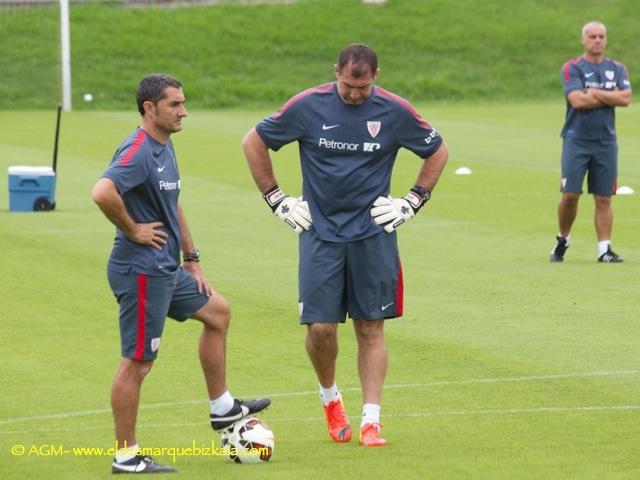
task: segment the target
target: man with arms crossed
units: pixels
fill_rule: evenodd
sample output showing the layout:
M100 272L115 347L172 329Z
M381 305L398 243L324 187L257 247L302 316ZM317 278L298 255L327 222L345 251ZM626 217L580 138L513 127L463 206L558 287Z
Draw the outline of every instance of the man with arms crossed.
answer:
M399 317L403 312L403 282L395 229L416 214L429 198L448 158L447 148L439 135L405 100L373 84L379 71L375 51L364 44L351 44L342 50L335 68L336 82L309 89L294 96L275 113L261 122L244 137L243 148L254 180L271 210L299 233L299 299L300 323L307 326L306 348L318 379L330 436L336 442L348 442L353 434L335 380L335 369L338 350L337 323L344 323L347 314L352 318L358 346L358 368L363 394L363 414L360 429L360 443L366 446L383 446L387 441L381 436L380 409L384 379L387 367L387 349L383 331L385 319ZM303 181L303 200L288 196L278 187L268 149L276 151L294 140L299 144ZM415 185L404 198L389 197L392 168L400 147L405 147L424 160Z
M171 134L182 130L182 119L187 116L181 82L165 75L151 75L142 79L137 90L137 103L143 122L118 148L108 168L93 188L93 199L108 219L117 227L115 241L108 265L108 280L120 307L121 361L112 387L111 400L118 451L112 465L112 473L150 473L173 472L173 468L157 464L151 458L139 455L135 429L141 385L157 356L166 315L181 322L190 317L202 322L204 328L199 342L199 354L211 404L210 422L214 430L221 430L249 414L262 411L271 403L267 398L245 402L232 397L225 384L225 357L226 335L230 319L229 302L214 290L205 277L199 263L199 256L189 231L183 211L178 202L181 185ZM182 266L180 262L180 250L184 251Z
M598 262L618 263L624 260L611 249L612 217L611 199L616 190L617 176L617 148L615 125L615 106L629 106L631 98L631 88L626 67L622 63L606 58L604 54L607 41L605 27L602 23L594 21L586 24L582 31L582 43L584 47L584 54L565 63L561 72L567 103L566 120L561 134L563 138L561 198L558 208L559 232L556 245L550 255L550 262L562 262L566 251L569 247L571 228L575 220L584 177L588 170L588 192L594 194L595 206L595 227L598 240Z

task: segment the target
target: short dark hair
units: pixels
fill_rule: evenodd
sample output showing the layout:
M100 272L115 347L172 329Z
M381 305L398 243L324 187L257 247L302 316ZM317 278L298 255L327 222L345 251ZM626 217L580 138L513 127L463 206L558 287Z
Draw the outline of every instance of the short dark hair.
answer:
M364 44L354 43L355 44L350 44L343 48L338 57L338 72L340 73L347 65L351 64L351 75L357 78L366 75L367 68L369 68L372 75L375 76L378 70L378 60L375 51L370 47Z
M141 116L144 116L145 111L143 105L145 101L150 101L155 104L156 104L165 97L165 89L168 87L182 88L182 84L177 80L165 74L152 74L143 78L138 85L136 95L138 110Z

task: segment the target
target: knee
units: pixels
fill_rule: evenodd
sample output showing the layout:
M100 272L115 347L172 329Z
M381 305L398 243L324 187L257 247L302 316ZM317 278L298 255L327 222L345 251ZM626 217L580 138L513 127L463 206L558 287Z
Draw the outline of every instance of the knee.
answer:
M321 346L329 344L336 342L337 338L337 333L335 324L312 324L309 326L307 340L315 346Z
M225 298L217 294L215 297L211 297L204 310L202 317L203 324L207 329L225 332L227 331L230 323L231 315L231 309L230 302Z
M568 207L575 207L578 203L580 196L580 194L571 192L565 192L562 196L561 200L561 204L562 204Z
M611 197L609 196L595 196L594 194L594 197L596 208L608 208L611 204Z
M153 364L153 362L143 362L144 364L139 367L138 371L138 375L141 380L145 378L150 372L152 368Z
M119 376L128 379L141 383L146 376L150 371L153 365L153 361L140 361L123 357L119 370Z
M370 321L354 321L356 337L359 345L364 346L369 346L374 345L384 340L384 336L383 332L382 323Z

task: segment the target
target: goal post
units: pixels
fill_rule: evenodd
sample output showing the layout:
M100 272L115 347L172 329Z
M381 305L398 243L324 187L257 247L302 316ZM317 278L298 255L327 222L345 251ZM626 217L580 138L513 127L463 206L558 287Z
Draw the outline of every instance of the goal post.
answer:
M69 0L60 0L60 19L61 71L62 99L62 106L65 111L71 111L72 107L71 92L71 67L70 44L70 33L69 10Z

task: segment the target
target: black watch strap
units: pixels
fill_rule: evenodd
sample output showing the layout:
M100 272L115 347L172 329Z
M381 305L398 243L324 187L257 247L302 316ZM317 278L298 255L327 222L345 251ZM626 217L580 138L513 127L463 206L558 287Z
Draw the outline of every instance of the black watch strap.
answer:
M200 260L200 254L198 250L194 250L193 252L184 252L183 255L183 262L199 262Z

